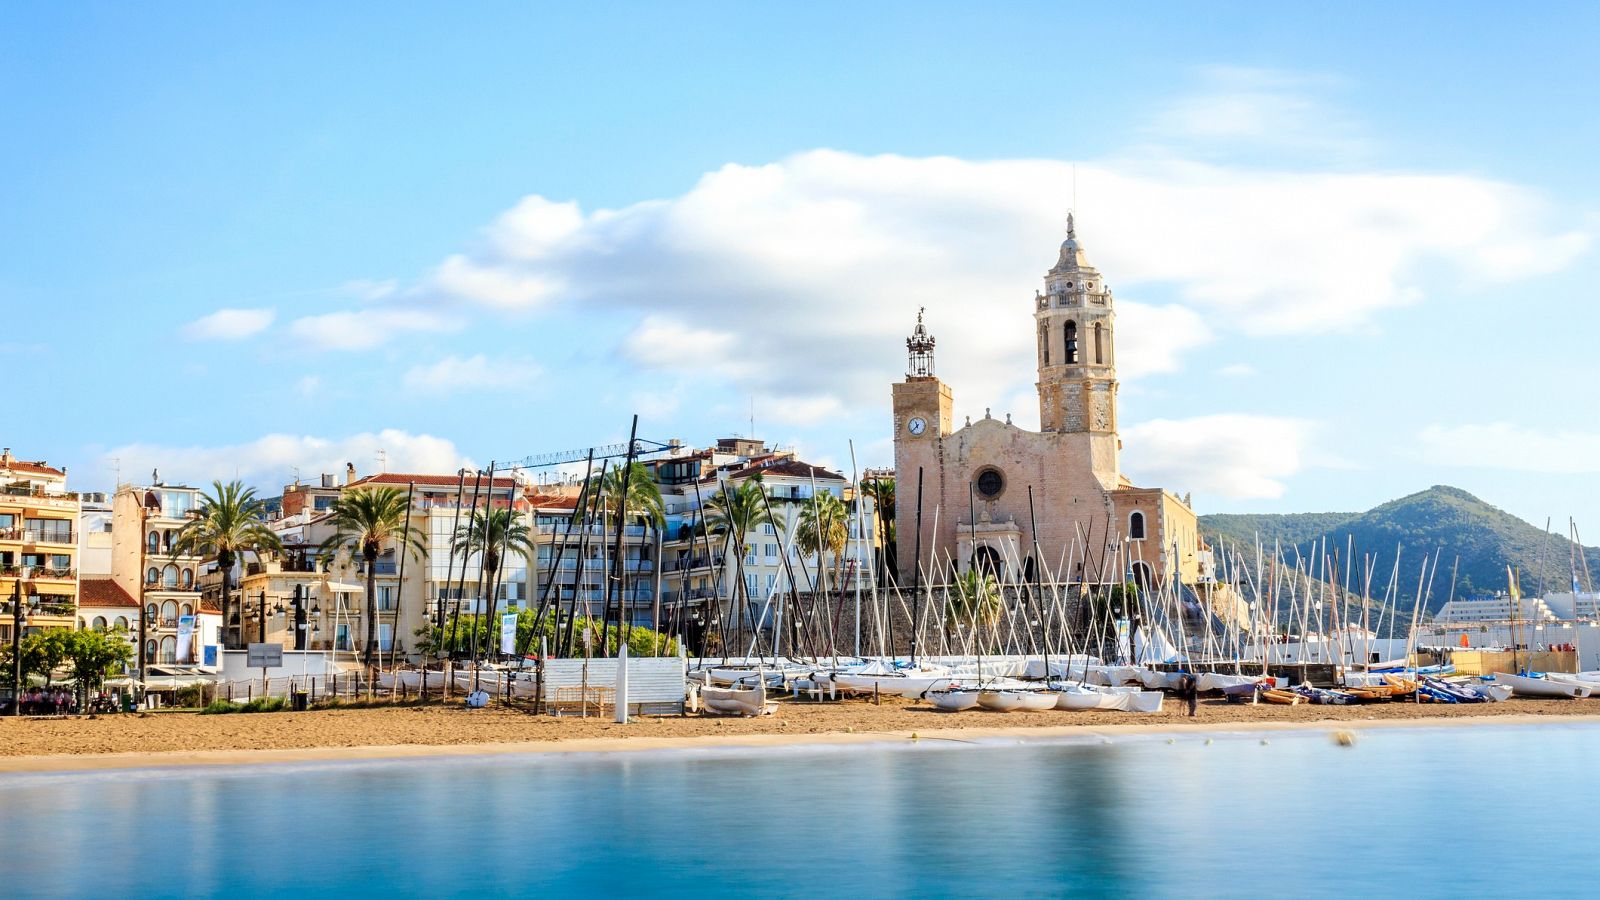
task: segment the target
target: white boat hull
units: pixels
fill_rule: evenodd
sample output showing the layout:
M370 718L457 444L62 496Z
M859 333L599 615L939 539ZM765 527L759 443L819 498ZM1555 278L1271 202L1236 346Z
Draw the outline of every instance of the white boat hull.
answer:
M1023 701L1021 692L1011 691L979 691L978 705L985 709L993 711L1006 712L1014 711L1022 707Z
M1536 698L1571 698L1576 699L1589 697L1593 691L1588 686L1576 683L1536 678L1497 672L1493 674L1496 681L1510 687L1516 696Z
M928 692L925 696L927 700L940 710L953 712L969 710L974 708L978 705L980 692L976 690L961 690L935 690Z

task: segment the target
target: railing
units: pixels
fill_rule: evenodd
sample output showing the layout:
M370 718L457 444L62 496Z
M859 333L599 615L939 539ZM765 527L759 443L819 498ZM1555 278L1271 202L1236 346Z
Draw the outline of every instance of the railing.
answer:
M379 575L391 575L397 573L397 562L378 561L373 564L373 573ZM365 575L366 571L365 563L358 563L355 570L356 574L361 575Z
M665 568L670 571L688 571L686 570L710 567L711 563L708 558L700 557L691 558L681 557L675 560Z
M76 575L76 570L72 568L55 568L41 567L35 569L33 578L60 579L73 579Z
M75 544L75 535L71 530L63 531L50 530L46 531L29 529L25 530L23 540L30 543L37 542L63 544Z
M74 492L54 491L27 484L11 484L0 487L0 493L8 496L29 497L48 499L80 500L79 494Z

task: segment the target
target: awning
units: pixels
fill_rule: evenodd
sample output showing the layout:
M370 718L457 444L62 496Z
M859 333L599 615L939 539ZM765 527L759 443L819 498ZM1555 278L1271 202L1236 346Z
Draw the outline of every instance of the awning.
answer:
M334 592L353 593L360 593L365 590L364 586L354 584L331 581L321 583L317 586L323 589Z

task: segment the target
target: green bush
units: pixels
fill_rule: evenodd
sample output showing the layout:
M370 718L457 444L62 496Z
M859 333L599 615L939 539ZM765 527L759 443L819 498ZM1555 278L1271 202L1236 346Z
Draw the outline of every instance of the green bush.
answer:
M203 707L205 700L205 686L200 684L193 684L177 689L174 693L174 704L180 707L189 708Z
M241 710L241 705L222 699L215 699L200 710L200 714L224 714L238 712Z
M239 711L244 713L267 712L275 712L282 711L288 708L288 703L286 699L281 697L259 697L251 700L242 706Z

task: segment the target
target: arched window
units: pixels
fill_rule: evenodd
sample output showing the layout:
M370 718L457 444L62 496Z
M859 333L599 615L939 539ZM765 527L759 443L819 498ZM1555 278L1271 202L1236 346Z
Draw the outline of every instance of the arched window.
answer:
M172 529L166 529L163 534L163 543L165 551L171 552L175 533Z
M179 568L175 565L169 564L163 569L162 578L162 585L164 589L177 589L179 582Z
M1039 337L1042 357L1042 364L1046 366L1050 365L1050 349L1048 337L1048 326L1041 324Z
M178 608L176 602L169 600L162 604L161 611L161 617L164 624L176 620Z
M145 580L147 585L154 585L159 581L160 575L159 570L155 567L151 567L147 570Z
M1069 365L1078 363L1077 327L1075 321L1069 321L1064 325L1065 345L1065 351L1064 362Z
M114 621L114 627L118 629L127 630L129 627L129 620L124 616L117 616Z
M94 630L104 632L107 628L107 621L105 617L101 616L96 616L92 621L91 626Z
M156 662L157 642L154 640L148 640L145 645L144 652L144 657L146 662Z
M154 554L160 552L160 538L158 532L152 531L147 538L147 549L149 553Z
M158 609L157 604L151 603L145 607L145 614L147 621L153 622L156 618Z
M1144 540L1146 537L1146 528L1145 513L1136 510L1130 513L1128 528L1128 535L1130 540Z
M161 639L160 646L160 662L169 664L176 662L176 648L177 644L176 637L169 635Z
M180 608L180 616L188 616L193 614L193 609L192 605L188 603L183 603Z
M1102 323L1097 322L1094 326L1093 331L1093 335L1095 362L1098 365L1104 364L1103 327Z
M181 581L183 589L192 589L194 578L193 570L189 568L183 568Z
M1037 571L1034 557L1031 555L1024 560L1024 574L1023 572L1024 581L1031 584L1036 580Z

